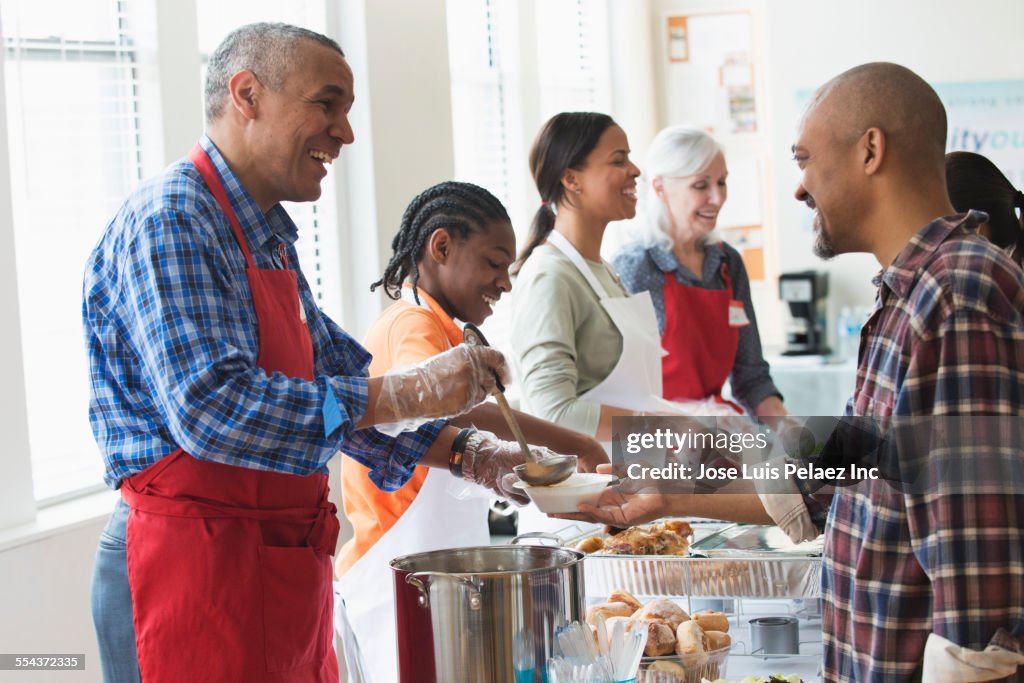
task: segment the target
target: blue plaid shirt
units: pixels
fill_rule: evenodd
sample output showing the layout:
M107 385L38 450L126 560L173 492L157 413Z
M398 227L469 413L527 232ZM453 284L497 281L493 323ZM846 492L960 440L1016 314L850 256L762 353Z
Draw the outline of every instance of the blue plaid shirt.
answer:
M325 471L326 462L341 450L368 468L376 486L393 491L408 480L419 460L437 437L444 423L433 422L393 439L373 429L355 430L366 409L369 353L317 308L293 247L298 229L279 204L263 214L207 136L199 141L214 164L245 233L257 268L282 268L278 251L281 244L295 273L314 348L314 380L293 379L276 372L269 377L256 363L259 350L257 322L245 270L246 263L227 219L190 161L180 160L159 177L145 182L128 198L109 225L87 261L83 289L83 317L90 368L90 422L105 462L105 482L117 489L122 479L145 469L179 447L199 459L255 469L303 475Z

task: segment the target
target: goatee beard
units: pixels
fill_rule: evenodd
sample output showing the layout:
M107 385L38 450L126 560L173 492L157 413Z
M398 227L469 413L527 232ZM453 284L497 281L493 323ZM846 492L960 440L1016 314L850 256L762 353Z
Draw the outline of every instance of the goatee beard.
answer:
M817 224L814 231L815 238L812 251L815 255L823 260L828 261L835 257L838 253L833 243L826 232L823 225Z

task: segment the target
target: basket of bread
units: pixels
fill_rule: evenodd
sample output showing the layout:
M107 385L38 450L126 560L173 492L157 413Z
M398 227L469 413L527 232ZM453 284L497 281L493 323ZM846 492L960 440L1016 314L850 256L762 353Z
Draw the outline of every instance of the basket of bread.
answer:
M646 629L647 639L636 683L699 683L704 679L714 680L725 675L727 660L732 643L729 633L729 621L725 613L709 610L689 614L675 602L667 598L656 599L643 603L626 591L616 590L611 593L605 602L591 606L587 611L586 619L597 639L599 620L604 619L607 632L611 632L615 624L621 622L628 633L636 629Z

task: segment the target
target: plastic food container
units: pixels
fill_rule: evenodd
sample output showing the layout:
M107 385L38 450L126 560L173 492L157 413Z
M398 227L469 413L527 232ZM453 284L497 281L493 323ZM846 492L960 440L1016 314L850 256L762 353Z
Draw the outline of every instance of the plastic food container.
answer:
M707 659L702 665L689 667L685 666L678 656L644 657L641 662L635 683L700 683L704 679L711 681L725 677L728 658L732 645L707 653Z
M539 510L545 513L575 513L580 503L595 504L602 492L615 477L610 474L586 473L576 472L564 481L552 486L533 487L522 481L515 482L514 487L523 490L537 506Z

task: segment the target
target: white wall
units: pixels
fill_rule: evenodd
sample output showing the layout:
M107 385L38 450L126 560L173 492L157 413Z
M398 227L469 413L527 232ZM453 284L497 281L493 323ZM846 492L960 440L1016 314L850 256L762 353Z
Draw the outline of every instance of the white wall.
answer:
M903 0L771 0L766 3L766 34L775 175L774 191L778 232L780 272L817 268L829 270L833 307L850 304L869 305L873 302L874 289L869 281L880 267L871 255L844 255L825 265L810 253L811 233L801 226L803 210L792 197L798 176L790 151L799 114L796 92L815 88L843 71L864 62L889 61L903 64L931 83L1024 78L1024 64L1015 51L1024 21L1024 3L1019 0L931 0L926 3Z
M59 680L71 683L97 683L102 680L97 647L89 603L91 572L98 538L106 519L100 519L69 528L63 533L47 536L0 552L0 603L3 607L0 623L0 639L5 653L64 654L85 654L85 671L37 672L19 674L8 672L0 673L0 679L7 681Z

